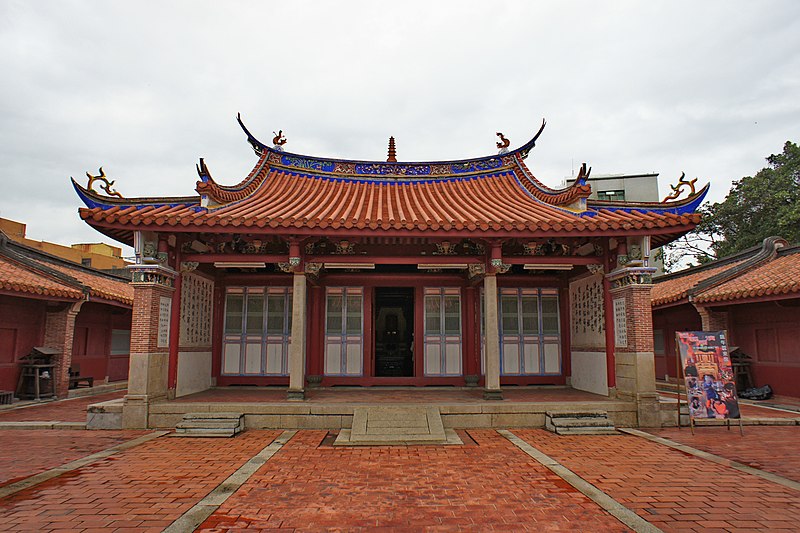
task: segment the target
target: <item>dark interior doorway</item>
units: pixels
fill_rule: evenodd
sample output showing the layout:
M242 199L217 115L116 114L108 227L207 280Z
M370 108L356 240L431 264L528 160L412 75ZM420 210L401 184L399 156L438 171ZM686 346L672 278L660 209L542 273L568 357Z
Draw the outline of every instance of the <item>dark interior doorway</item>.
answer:
M375 288L375 377L414 377L413 353L414 315L414 288Z

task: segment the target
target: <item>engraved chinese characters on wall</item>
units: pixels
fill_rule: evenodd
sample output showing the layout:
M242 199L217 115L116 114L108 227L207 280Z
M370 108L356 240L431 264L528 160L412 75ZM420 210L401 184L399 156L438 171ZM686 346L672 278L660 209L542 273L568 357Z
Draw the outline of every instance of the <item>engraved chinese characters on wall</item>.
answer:
M202 276L191 273L184 273L181 282L181 320L180 345L187 347L206 347L211 345L212 309L214 282Z
M628 342L627 339L627 327L626 304L624 297L613 300L615 327L615 347L627 347Z
M172 301L170 297L161 297L159 301L157 348L165 348L169 346L169 335Z
M592 275L570 283L571 331L571 342L572 346L591 347L603 347L605 343L605 331L602 275Z

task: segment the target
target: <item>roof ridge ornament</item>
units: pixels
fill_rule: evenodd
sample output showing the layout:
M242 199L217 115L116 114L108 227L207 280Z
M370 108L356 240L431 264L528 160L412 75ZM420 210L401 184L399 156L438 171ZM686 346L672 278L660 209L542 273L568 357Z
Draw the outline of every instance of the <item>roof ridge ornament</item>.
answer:
M510 145L510 140L507 139L502 132L496 132L496 134L500 139L500 141L495 143L498 149L498 155L503 155L508 153L508 148Z
M104 190L109 196L115 196L119 198L124 198L119 192L115 191L111 188L114 185L115 181L109 181L101 166L99 169L99 175L93 176L88 172L85 173L89 179L87 186L87 190L94 192L98 192L93 187L95 181L100 181L101 183L100 188Z
M282 135L282 130L279 130L277 134L273 131L274 136L272 141L273 143L273 150L281 152L283 151L283 146L287 141L286 137Z
M393 136L390 136L389 140L388 149L387 162L397 162L396 155L396 151L395 140Z
M697 178L690 180L685 180L685 172L682 173L678 181L675 185L669 185L673 192L662 200L662 203L677 199L681 196L682 190L686 187L690 187L689 197L693 196L696 192L695 185Z
M576 178L575 185L580 186L586 185L590 175L592 168L589 166L587 170L587 164L584 162L580 168L578 175Z

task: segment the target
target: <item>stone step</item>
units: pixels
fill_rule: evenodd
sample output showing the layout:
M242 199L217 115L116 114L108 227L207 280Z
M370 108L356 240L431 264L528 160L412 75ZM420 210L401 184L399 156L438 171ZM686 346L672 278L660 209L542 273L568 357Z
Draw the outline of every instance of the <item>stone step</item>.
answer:
M546 412L545 423L545 429L559 435L611 435L617 433L606 412L597 410L581 410L576 411Z
M227 412L199 412L197 413L188 413L184 414L183 419L186 420L219 419L233 419L240 420L244 415L243 413Z
M557 418L551 419L552 425L556 427L602 427L611 426L609 419L606 417L596 417L594 418Z
M342 430L334 443L338 446L347 445L354 446L434 444L461 444L460 440L453 430L445 431L442 424L441 415L438 408L413 406L401 407L374 406L354 408L353 425L351 430Z
M244 413L226 413L186 413L182 421L176 424L176 432L170 435L177 437L233 437L244 430Z
M190 431L176 431L175 433L171 433L170 436L175 437L186 437L209 438L229 438L234 436L240 432L231 430L223 432L220 431L196 430Z
M556 428L555 433L559 435L567 436L574 435L620 435L614 427L609 426L604 428L603 427L561 428Z
M598 417L607 418L607 411L585 409L587 410L558 411L546 411L546 416L554 419L557 418L589 418Z
M210 419L208 420L183 420L176 425L176 429L186 429L201 428L216 429L235 428L241 425L239 420L220 420Z

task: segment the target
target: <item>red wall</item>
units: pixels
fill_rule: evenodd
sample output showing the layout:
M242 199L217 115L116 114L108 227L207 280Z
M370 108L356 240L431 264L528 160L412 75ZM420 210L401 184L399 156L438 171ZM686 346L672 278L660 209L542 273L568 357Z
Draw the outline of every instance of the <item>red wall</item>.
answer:
M46 304L45 300L33 300L0 295L0 390L15 392L19 375L17 360L28 355L33 347L42 344Z
M740 347L742 351L753 358L752 371L756 386L769 384L777 395L800 397L800 299L778 301L730 306L731 344Z
M653 311L653 325L654 335L657 330L663 331L664 347L662 352L656 345L655 364L655 370L656 378L660 380L667 374L674 380L677 376L675 342L675 331L697 331L702 330L702 322L700 316L690 303Z
M131 310L96 303L88 302L82 306L80 311L76 318L75 332L73 346L72 367L79 367L81 376L93 377L96 381L101 381L108 377L110 381L123 380L127 378L129 354L110 356L112 329L131 330Z

